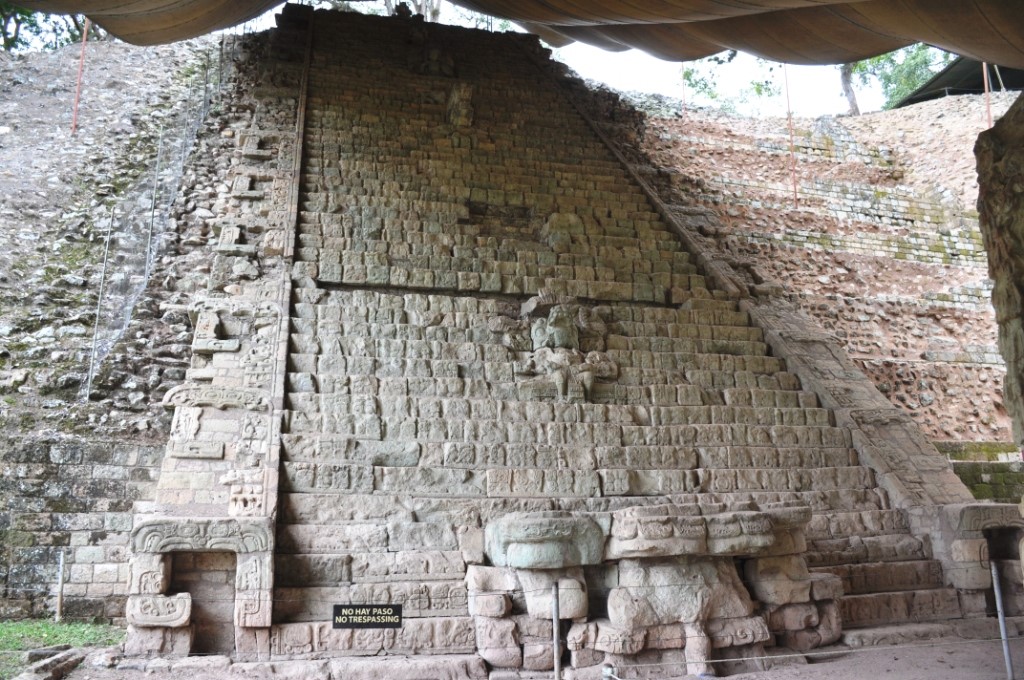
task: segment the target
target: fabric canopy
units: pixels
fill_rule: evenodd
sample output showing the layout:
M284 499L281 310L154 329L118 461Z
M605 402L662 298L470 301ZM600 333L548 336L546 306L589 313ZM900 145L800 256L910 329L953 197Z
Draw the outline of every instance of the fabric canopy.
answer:
M669 60L688 61L732 48L779 61L806 64L839 63L862 59L920 41L979 60L1024 69L1024 0L456 0L457 4L476 11L514 21L556 45L578 40L611 50L640 49ZM279 4L279 0L19 0L15 3L30 9L67 13L84 13L114 35L131 43L151 44L188 38L246 21Z

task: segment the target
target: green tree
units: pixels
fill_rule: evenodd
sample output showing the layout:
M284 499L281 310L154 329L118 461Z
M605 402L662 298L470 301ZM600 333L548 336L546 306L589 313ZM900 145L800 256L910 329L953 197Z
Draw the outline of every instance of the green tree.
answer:
M918 44L865 60L839 66L844 91L850 104L851 113L859 112L852 86L852 82L855 75L864 85L874 78L880 83L885 100L883 108L890 109L926 82L954 59L955 55L919 42Z
M775 79L777 64L762 58L756 58L754 68L745 72L744 76L752 76L750 81L744 86L735 99L723 97L717 86L717 82L721 75L721 69L734 62L740 53L736 50L728 50L721 53L682 64L681 76L686 89L698 98L702 98L714 102L728 110L735 110L737 103L747 103L753 100L771 97L780 93L781 89ZM738 68L734 63L733 68Z
M56 49L67 44L80 41L85 27L85 17L81 15L68 15L48 14L24 9L9 3L0 2L0 37L2 50L9 52L18 52L33 49ZM106 33L91 23L89 37L94 40L104 37Z
M38 24L40 15L35 12L17 7L8 3L0 3L0 38L4 51L11 52L27 49L33 36L37 34L39 28Z

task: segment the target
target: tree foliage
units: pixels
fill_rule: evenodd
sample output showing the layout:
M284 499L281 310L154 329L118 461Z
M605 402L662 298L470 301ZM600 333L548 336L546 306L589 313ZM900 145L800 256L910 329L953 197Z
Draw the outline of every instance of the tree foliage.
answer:
M751 78L736 95L735 99L724 96L718 86L722 67L733 63L740 54L737 50L728 50L708 57L683 63L681 74L685 88L699 99L705 99L727 109L735 109L737 104L747 103L752 99L772 97L780 92L780 87L775 78L778 64L757 57L754 66L743 74Z
M885 100L883 107L889 110L926 82L954 59L955 55L919 42L909 47L844 66L850 66L850 77L856 75L864 85L874 78L880 83Z
M427 21L436 22L440 19L442 0L382 0L378 3L358 2L347 0L318 0L312 4L341 10L372 14L385 14L389 16L405 11L399 9L400 5L405 5L411 14L422 14Z
M67 15L47 14L18 7L10 3L0 2L0 46L6 52L19 52L34 49L52 50L68 44L80 41L85 29L85 17L81 15ZM97 39L104 36L103 31L93 24L90 28L90 39Z

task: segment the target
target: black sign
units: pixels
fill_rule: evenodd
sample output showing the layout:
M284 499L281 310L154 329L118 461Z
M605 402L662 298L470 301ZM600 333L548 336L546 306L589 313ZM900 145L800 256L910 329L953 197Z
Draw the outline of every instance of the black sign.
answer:
M393 628L402 628L402 605L333 605L333 629Z

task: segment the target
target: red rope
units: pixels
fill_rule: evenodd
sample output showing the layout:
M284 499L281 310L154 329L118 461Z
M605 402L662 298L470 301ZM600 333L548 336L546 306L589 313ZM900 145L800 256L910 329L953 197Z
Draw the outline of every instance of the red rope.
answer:
M71 134L75 135L77 130L79 107L84 69L87 39L90 28L90 20L86 16L82 37L82 44L79 64L75 97L73 111L73 117L71 130Z

